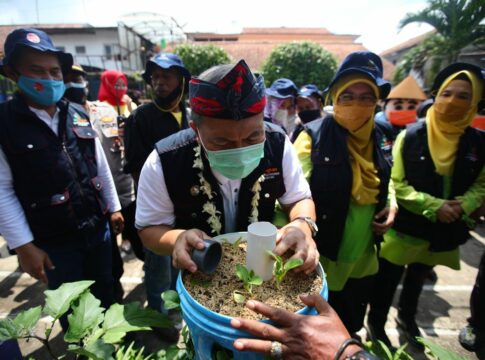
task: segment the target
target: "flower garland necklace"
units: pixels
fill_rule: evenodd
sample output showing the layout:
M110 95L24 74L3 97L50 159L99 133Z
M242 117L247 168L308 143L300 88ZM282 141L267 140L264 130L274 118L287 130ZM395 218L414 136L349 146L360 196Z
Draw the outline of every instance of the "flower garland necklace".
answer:
M194 146L195 155L193 167L200 170L198 174L200 186L200 190L207 196L208 200L203 206L203 212L209 214L207 221L213 232L219 235L222 228L220 217L221 212L216 207L213 201L215 192L212 191L211 184L204 178L203 173L204 165L201 156L201 145ZM265 178L262 174L255 182L251 189L253 196L251 202L251 208L250 215L248 219L250 223L257 222L259 214L258 209L261 188L261 184Z

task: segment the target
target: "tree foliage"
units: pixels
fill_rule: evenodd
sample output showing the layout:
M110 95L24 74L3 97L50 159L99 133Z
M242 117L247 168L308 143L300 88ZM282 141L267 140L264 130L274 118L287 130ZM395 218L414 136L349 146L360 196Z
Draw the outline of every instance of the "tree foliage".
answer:
M272 82L279 78L287 78L293 80L298 87L311 83L317 85L320 89L324 89L328 85L336 70L337 66L337 62L333 55L317 44L309 42L295 42L281 45L274 49L266 61L263 66L263 72L267 86L270 86Z
M445 55L443 52L443 39L438 33L430 36L420 44L408 51L398 63L394 72L393 83L396 84L400 83L414 69L415 75L423 79L427 85L431 83L439 71ZM425 66L427 67L425 71Z
M461 50L466 47L472 44L480 45L485 43L485 24L482 23L485 18L485 2L482 0L429 0L427 8L415 13L408 13L401 21L399 27L402 28L411 23L426 23L435 28L437 34L441 36L443 40L440 46L441 53L446 54L447 62L450 63L456 61Z
M193 76L198 76L204 71L212 67L217 65L230 63L230 57L224 49L215 46L211 44L207 45L191 44L182 44L175 47L174 51L183 61L185 66Z

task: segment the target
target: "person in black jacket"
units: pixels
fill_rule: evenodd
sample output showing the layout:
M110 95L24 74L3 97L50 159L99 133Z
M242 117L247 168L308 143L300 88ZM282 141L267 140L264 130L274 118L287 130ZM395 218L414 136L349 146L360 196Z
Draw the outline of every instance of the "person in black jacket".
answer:
M168 53L159 53L147 62L143 78L147 84L151 86L153 101L135 109L126 121L124 138L125 144L125 159L124 172L131 174L137 187L141 170L148 156L153 150L156 143L162 139L188 127L187 111L184 102L184 96L187 92L188 86L191 76L190 72L186 69L182 61L176 54ZM147 294L148 306L156 310L165 312L160 294L169 289L175 289L175 283L177 272L171 265L171 260L169 256L160 256L145 248L144 277ZM176 334L169 334L170 339L176 340Z
M372 298L368 321L370 330L377 338L385 339L384 327L396 288L407 264L398 307L397 323L409 342L422 349L422 345L415 338L421 335L415 319L419 299L425 279L435 265L444 265L456 270L460 268L459 246L469 239L469 230L476 224L471 216L481 205L485 198L485 141L483 132L470 127L484 94L484 74L480 68L467 63L454 63L442 70L435 79L432 91L435 95L434 103L427 113L425 121L409 125L397 138L393 151L394 165L392 171L392 179L395 187L399 210L393 229L387 233L380 254L380 268Z
M333 104L334 114L307 124L295 143L296 149L306 177L309 181L313 198L316 206L318 231L316 242L321 255L321 262L326 273L329 290L329 302L339 315L351 334L355 334L362 327L369 296L368 290L378 269L377 246L382 236L393 224L396 208L392 201L388 204L388 193L391 164L391 138L382 126L374 122L374 114L377 100L387 97L391 85L382 79L382 61L376 54L368 52L353 52L346 57L326 91Z
M16 82L19 90L13 99L0 105L0 229L10 248L16 251L21 268L53 289L66 282L91 279L95 281L91 292L100 299L103 307L108 308L113 302L113 281L111 261L111 240L108 225L109 220L114 231L120 233L123 229L123 221L114 183L100 143L86 113L61 99L64 93L63 73L72 67L72 56L56 49L48 35L38 29L17 29L8 35L5 44L5 57L0 65L0 72ZM66 330L67 323L64 317L60 322Z

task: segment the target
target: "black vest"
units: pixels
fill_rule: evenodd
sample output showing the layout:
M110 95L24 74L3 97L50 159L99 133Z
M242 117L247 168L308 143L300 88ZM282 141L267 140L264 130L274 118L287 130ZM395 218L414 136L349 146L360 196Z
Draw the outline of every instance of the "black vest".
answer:
M97 176L94 139L96 135L89 122L86 114L64 102L57 103L60 110L59 119L59 136L55 135L50 128L31 111L20 97L16 95L14 99L0 105L0 143L8 161L12 174L15 193L21 204L34 237L34 241L38 243L65 241L68 234L92 230L101 223L107 208L101 196L102 185Z
M347 131L336 123L332 115L322 119L317 119L305 125L306 130L312 138L312 149L311 156L313 167L310 184L313 199L316 206L318 232L316 241L320 254L332 260L336 261L342 239L351 198L351 193L353 177L347 144ZM380 211L386 206L392 158L392 142L377 122L372 135L374 146L374 161L380 180L380 186L376 213ZM382 241L382 237L375 236L375 241L377 245Z
M212 236L218 235L213 232L207 222L209 215L203 212L203 206L208 200L207 196L200 190L200 184L198 175L199 169L193 168L195 155L194 148L198 146L195 134L192 129L186 129L160 141L155 145L159 154L169 195L174 205L174 210L176 221L175 227L181 229L199 228ZM275 201L286 192L284 183L282 166L285 138L285 134L276 125L265 123L266 139L264 150L264 156L256 169L244 179L242 179L237 207L237 231L247 231L251 209L251 201L253 197L252 187L260 176L264 175L265 179L261 184L260 196L258 210L259 214L258 221L272 221L274 213ZM222 227L221 233L225 233L224 224L223 200L218 183L210 170L209 163L202 151L201 155L204 166L204 177L211 185L214 195L212 201L220 213L220 220Z
M426 193L438 198L443 198L443 177L436 173L434 164L428 147L427 130L425 121L407 126L402 154L407 182L417 191ZM459 220L449 224L438 222L433 223L423 216L410 212L402 205L396 218L394 228L403 233L430 241L430 250L438 252L451 250L464 243L469 237L469 230L464 222ZM485 161L485 149L484 134L477 130L469 127L461 137L459 143L452 180L450 199L463 195L474 182L482 169Z

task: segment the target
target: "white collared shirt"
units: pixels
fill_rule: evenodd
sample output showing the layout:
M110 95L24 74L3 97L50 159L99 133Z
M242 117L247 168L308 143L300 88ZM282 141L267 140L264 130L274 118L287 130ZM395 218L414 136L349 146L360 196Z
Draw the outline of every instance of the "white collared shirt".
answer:
M14 249L34 240L33 236L23 210L17 197L13 185L13 177L5 153L0 145L0 232L7 242L10 249ZM121 207L111 173L104 153L100 142L97 137L95 140L95 153L97 168L97 174L103 186L101 191L101 195L108 206L110 213L120 211ZM58 136L59 114L59 108L52 118L45 110L29 107L30 110L41 120L48 125L53 132Z
M159 156L155 149L147 159L142 169L138 186L136 217L136 227L140 229L156 225L165 225L174 226L175 222L174 206L167 189ZM278 200L283 205L289 205L301 200L311 197L310 187L303 175L300 163L291 142L286 136L284 147L282 170L286 192ZM224 207L225 229L227 233L235 231L237 222L237 205L241 180L232 180L227 178L215 171L211 170L219 183Z

